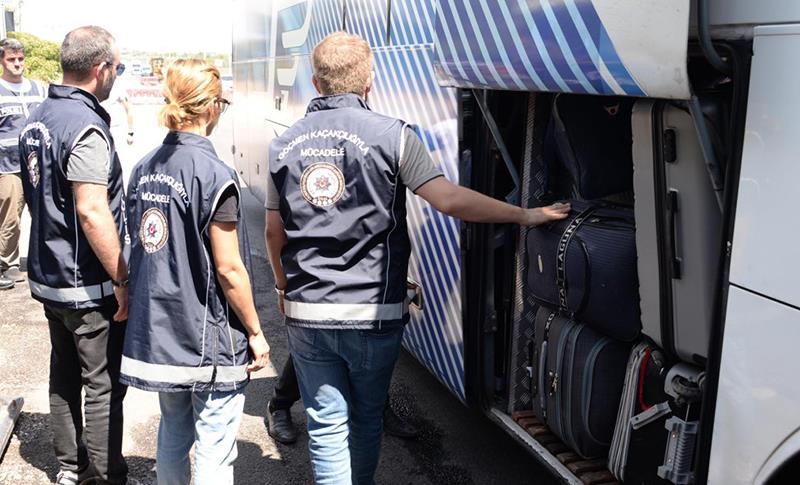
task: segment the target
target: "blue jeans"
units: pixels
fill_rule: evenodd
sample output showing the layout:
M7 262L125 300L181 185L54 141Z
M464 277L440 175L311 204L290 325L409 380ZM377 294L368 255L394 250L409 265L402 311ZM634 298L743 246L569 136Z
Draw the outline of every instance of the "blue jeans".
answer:
M383 422L383 411L394 366L398 356L404 327L385 328L380 330L346 330L312 329L288 326L289 348L293 359L308 420L309 447L316 483L320 485L373 485L380 452Z
M193 444L195 448L195 485L212 484L216 485L233 484L233 463L237 456L236 436L242 419L245 396L243 390L224 392L159 392L159 400L161 412L157 449L157 481L159 485L185 485L190 483L191 476L189 454Z

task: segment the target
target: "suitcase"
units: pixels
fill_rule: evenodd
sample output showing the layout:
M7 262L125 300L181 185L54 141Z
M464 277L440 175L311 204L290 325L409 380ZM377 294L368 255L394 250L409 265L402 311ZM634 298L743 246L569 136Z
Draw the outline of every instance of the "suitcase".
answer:
M637 270L639 278L643 332L668 352L686 361L704 365L709 344L716 275L721 241L721 214L705 164L692 119L688 112L667 102L638 101L632 114L636 234L636 243L639 256Z
M588 327L558 315L556 311L540 308L535 318L535 337L533 371L533 406L535 414L566 444L582 457L588 459L606 456L614 430L614 424L622 389L630 345L604 336Z
M638 285L637 281L634 218L632 209L606 206L573 200L571 216L566 219L530 229L527 235L528 272L527 276L528 290L538 303L547 307L556 308L604 334L620 340L635 341L640 333Z
M631 110L635 100L628 98L597 96L586 96L561 94L555 97L550 126L558 160L571 176L575 191L580 198L586 200L599 199L610 195L632 190L632 154Z

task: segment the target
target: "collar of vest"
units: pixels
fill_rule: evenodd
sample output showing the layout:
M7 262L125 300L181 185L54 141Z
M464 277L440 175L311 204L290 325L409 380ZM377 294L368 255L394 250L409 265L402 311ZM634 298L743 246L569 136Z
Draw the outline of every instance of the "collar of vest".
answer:
M100 104L96 96L84 90L77 87L64 85L50 84L47 97L57 99L67 99L81 102L94 111L108 124L110 121L110 116L104 108Z
M310 102L307 111L308 113L312 112L332 109L353 107L354 108L370 109L365 100L361 97L355 94L349 93L342 94L327 96L323 96L315 98Z
M211 151L215 155L215 151L211 142L208 138L197 134L179 131L170 131L166 136L163 143L167 145L181 145L192 146Z

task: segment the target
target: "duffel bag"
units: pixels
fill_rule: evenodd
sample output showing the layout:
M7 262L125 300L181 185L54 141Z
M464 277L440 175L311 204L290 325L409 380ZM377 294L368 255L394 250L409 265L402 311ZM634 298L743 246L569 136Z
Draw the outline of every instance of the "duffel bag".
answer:
M626 341L633 341L639 336L641 327L639 302L634 217L632 209L599 205L581 201L571 200L572 214L566 219L530 229L527 236L528 272L527 276L528 290L539 304L556 309L611 337Z
M633 186L632 139L631 119L632 107L636 99L600 96L588 96L561 94L555 98L553 106L552 129L558 157L561 163L571 174L577 194L583 199L596 199L631 190Z

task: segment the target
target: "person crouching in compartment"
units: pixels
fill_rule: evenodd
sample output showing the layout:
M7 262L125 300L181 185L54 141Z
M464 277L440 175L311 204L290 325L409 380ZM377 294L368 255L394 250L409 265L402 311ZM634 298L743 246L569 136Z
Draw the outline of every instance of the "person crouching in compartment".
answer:
M536 225L568 216L569 204L524 210L449 182L434 163L417 135L404 122L372 112L366 103L374 79L372 50L363 38L338 31L322 40L312 53L313 83L321 96L310 101L306 116L271 142L267 188L267 243L278 292L279 304L286 316L289 349L297 372L301 395L307 413L311 459L317 484L371 485L378 461L385 401L408 315L407 270L411 249L406 221L406 192L407 188L444 213L468 221Z
M249 261L249 250L244 223L239 207L240 199L236 173L219 159L208 137L229 103L221 97L222 88L218 69L203 60L177 60L167 71L164 90L167 103L160 113L161 123L170 130L162 144L133 167L127 200L128 220L132 235L130 263L130 312L122 359L121 380L130 386L159 393L161 416L157 446L157 476L159 484L185 484L190 482L189 450L195 445L195 484L233 484L233 463L237 456L236 436L243 415L244 391L250 373L268 364L269 347L262 332L252 296L251 284L243 257Z

